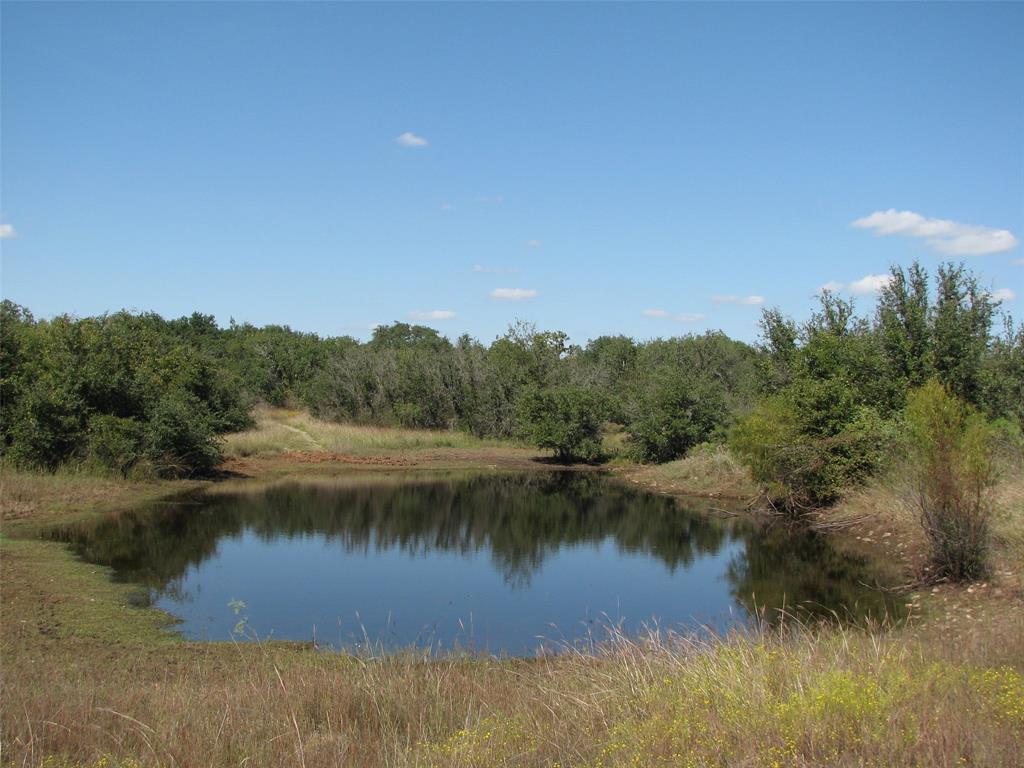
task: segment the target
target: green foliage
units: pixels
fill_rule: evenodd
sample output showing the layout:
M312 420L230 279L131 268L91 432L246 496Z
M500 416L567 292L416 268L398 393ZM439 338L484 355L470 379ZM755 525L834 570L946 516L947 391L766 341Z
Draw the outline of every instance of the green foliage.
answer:
M157 404L146 426L144 440L146 455L159 475L167 477L184 477L211 470L220 460L221 455L212 421L203 403L196 397L187 393L171 393L162 398Z
M893 267L890 281L881 291L873 321L857 316L854 305L823 291L819 310L800 327L774 309L764 312L761 383L768 398L734 428L730 443L778 505L791 510L831 503L845 486L858 482L877 470L893 443L908 392L933 377L959 398L995 416L1020 423L1024 399L1024 329L1014 327L1007 317L1005 337L993 340L990 333L995 305L964 266L946 265L938 267L934 297L930 292L928 274L916 263L907 272Z
M682 456L692 447L707 440L728 418L722 389L711 382L675 371L662 369L650 377L633 404L628 426L631 451L642 461L665 462Z
M854 305L826 292L811 319L800 324L770 308L762 316L763 343L760 350L716 332L639 343L622 336L600 336L583 347L570 345L565 333L518 322L487 346L465 335L453 343L431 328L399 322L378 327L367 344L348 337L326 338L281 326L217 325L213 316L197 313L167 322L153 313L120 313L80 319L63 316L37 322L27 310L6 300L0 307L0 451L19 462L52 468L71 462L101 463L122 472L150 454L146 437L155 414L170 414L166 402L199 402L192 426L178 418L176 431L191 435L198 448L171 452L171 473L203 471L210 466L207 436L244 429L256 402L307 408L317 417L366 424L462 430L480 437L508 438L523 434L523 412L538 411L537 392L585 392L639 460L664 461L678 458L697 442L720 440L736 422L752 419L734 438L761 477L798 505L824 503L878 464L878 446L904 408L907 391L935 375L950 391L992 417L1020 425L1024 419L1024 328L1005 317L1005 333L995 339L990 333L996 305L963 266L940 266L932 294L927 273L915 263L907 273L895 267L871 319L857 315ZM785 411L786 418L771 428L758 422L766 411ZM771 443L759 449L750 442L760 433ZM195 457L195 466L178 466L183 457ZM760 397L775 400L756 410ZM777 449L781 454L771 462L766 452Z
M992 430L980 414L953 395L936 379L931 379L907 398L906 421L910 464L916 484L916 493L922 524L930 541L932 559L939 575L955 579L974 578L985 574L992 504L990 493L996 479Z
M781 359L785 369L765 379L776 391L736 425L730 436L730 446L751 469L756 480L764 485L769 498L778 507L791 513L833 502L844 487L865 479L881 463L887 444L887 427L879 412L891 412L894 396L883 373L885 365L882 348L868 323L855 317L853 304L823 292L820 308L803 327L800 334L803 343L798 346L777 313L767 312L762 326L773 335L765 341L770 350L769 362ZM778 351L780 337L786 345Z
M983 398L979 405L991 418L1004 418L1024 428L1024 322L1016 325L1010 316L1004 316L1003 334L993 340L982 363Z
M53 386L51 382L40 380L25 387L13 411L13 422L10 429L11 447L9 451L13 458L20 463L38 466L53 470L72 456L81 439L83 406L81 400L72 392Z
M96 414L89 421L87 431L87 459L100 466L113 469L125 476L143 458L144 426L138 420L103 414Z
M890 426L868 407L855 407L844 420L834 422L827 432L807 430L807 405L780 395L764 401L731 431L729 447L750 467L755 480L764 485L768 496L777 507L791 513L834 502L845 487L861 482L879 467L892 440Z
M188 323L168 323L154 314L119 313L82 319L60 316L49 321L35 322L27 311L8 303L3 309L3 335L12 342L4 358L4 452L20 463L54 469L63 464L83 461L126 473L143 458L157 458L164 472L177 475L209 470L217 455L200 436L239 428L248 423L248 402L236 378L215 357L209 331L202 316L193 316ZM167 401L185 403L173 429L169 426ZM165 419L161 429L154 429L153 420L158 415ZM175 431L185 436L170 440L167 435Z
M520 416L521 430L524 437L540 448L552 449L559 460L567 462L582 461L592 462L602 459L601 428L607 409L606 402L600 394L584 389L572 387L560 387L551 389L532 391L524 395L520 402Z

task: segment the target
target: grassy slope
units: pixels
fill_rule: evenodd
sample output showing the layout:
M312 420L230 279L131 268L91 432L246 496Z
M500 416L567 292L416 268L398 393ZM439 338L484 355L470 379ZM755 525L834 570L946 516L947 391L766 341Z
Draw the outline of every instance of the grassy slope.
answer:
M60 519L142 502L168 492L168 484L101 481L72 476L49 478L5 472L5 537L0 543L3 597L0 631L3 665L2 743L4 765L307 765L556 765L889 766L1018 765L1024 748L1024 631L1017 533L1024 515L1020 480L1005 482L997 552L998 576L985 586L943 587L907 598L921 605L916 625L877 632L799 629L694 645L679 639L641 645L619 640L597 658L572 656L535 661L376 659L319 654L285 645L187 644L166 631L161 613L127 607L130 587L111 583L102 569L77 561L59 545L22 537ZM854 519L851 541L868 548L884 546L913 566L913 527L891 488L877 486L856 494L829 517ZM428 441L414 450L377 449L423 466L519 466L524 452L511 449L462 446L454 453ZM634 480L665 490L716 490L694 474L697 462L722 469L726 487L739 487L726 458L705 458L652 470L624 470ZM254 472L310 471L348 475L368 467L287 464L271 459L247 465ZM405 435L380 435L377 445L400 445Z
M509 445L501 441L479 439L465 433L456 431L389 428L333 423L318 420L301 411L262 407L255 411L256 424L252 429L226 436L226 456L236 458L271 455L289 451L304 452L324 452L360 455L382 452L415 450L437 448L461 448L466 449Z

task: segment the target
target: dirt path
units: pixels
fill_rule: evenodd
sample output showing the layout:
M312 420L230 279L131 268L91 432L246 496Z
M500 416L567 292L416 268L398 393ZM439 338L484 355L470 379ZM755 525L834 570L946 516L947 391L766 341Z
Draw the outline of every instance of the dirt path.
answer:
M314 451L321 452L325 451L324 447L317 441L306 431L283 421L277 423L282 427L301 436L310 446Z

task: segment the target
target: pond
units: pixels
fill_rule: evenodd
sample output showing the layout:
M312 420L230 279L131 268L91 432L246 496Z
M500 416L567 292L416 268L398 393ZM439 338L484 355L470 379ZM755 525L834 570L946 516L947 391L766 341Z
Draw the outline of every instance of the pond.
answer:
M111 516L92 526L64 529L59 533L83 559L112 567L116 579L144 586L144 600L181 619L176 629L194 640L286 639L339 648L369 645L387 650L412 646L441 650L459 648L513 655L591 645L614 627L631 634L651 629L724 631L751 623L756 615L778 616L777 608L857 619L896 613L896 603L875 587L879 574L867 562L838 552L821 536L699 509L699 502L689 503L632 489L592 473L538 472L460 476L376 475L346 479L214 488L211 492L144 510Z

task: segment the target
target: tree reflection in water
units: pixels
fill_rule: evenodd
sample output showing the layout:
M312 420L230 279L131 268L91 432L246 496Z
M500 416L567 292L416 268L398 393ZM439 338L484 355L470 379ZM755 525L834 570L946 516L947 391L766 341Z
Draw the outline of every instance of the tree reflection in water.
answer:
M220 542L250 532L267 542L313 536L323 537L347 554L400 549L411 557L427 557L436 552L471 554L486 552L511 589L528 589L533 576L560 550L612 541L620 552L642 554L661 562L671 574L733 543L737 545L722 575L735 602L751 615L760 611L770 620L783 605L825 615L835 611L847 619L894 612L896 605L881 592L864 586L875 581L868 563L835 551L824 538L790 528L761 526L745 518L722 518L668 498L634 490L595 475L564 472L539 472L425 479L404 477L376 478L362 485L324 482L289 482L236 493L218 492L146 510L118 514L93 525L62 529L54 533L86 560L112 567L117 579L142 584L157 593L184 600L179 583L186 571L214 556Z

